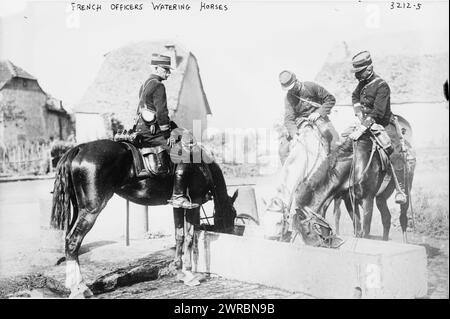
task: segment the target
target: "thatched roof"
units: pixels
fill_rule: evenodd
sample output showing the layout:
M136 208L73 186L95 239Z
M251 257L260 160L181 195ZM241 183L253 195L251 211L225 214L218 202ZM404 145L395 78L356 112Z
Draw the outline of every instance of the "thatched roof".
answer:
M442 91L443 83L447 79L449 66L448 53L435 53L415 55L400 53L395 55L372 55L374 67L374 71L387 81L391 89L391 103L431 102L440 102L445 100ZM335 96L337 100L337 104L346 105L351 105L351 94L357 83L353 73L350 72L352 56L357 52L351 48L344 41L335 46L329 55L327 60L316 77L316 81L321 84Z
M195 59L195 55L176 44L160 41L162 42L141 42L122 47L105 54L105 59L93 83L87 90L81 101L75 108L75 112L98 113L102 114L113 113L115 118L122 122L127 127L131 127L138 103L138 96L140 87L150 74L150 58L152 53L157 53L171 55L170 49L175 49L176 55L176 69L172 73L168 80L164 82L166 88L169 110L176 111L182 86L183 80L189 59ZM211 113L205 94L202 92L206 103L207 113Z

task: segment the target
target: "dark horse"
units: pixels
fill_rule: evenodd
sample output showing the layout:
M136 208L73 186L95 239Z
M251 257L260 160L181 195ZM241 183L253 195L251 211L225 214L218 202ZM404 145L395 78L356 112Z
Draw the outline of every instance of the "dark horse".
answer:
M65 231L66 287L70 289L72 297L83 296L90 296L91 292L83 281L79 267L78 252L84 238L94 224L98 216L114 193L135 203L145 205L166 205L172 194L173 176L158 176L141 180L135 179L132 154L125 144L109 140L98 140L76 146L66 152L58 163L53 195L51 227ZM236 213L233 204L237 196L237 191L232 198L228 196L225 181L221 170L217 163L212 161L207 164L195 164L188 183L189 194L193 202L201 204L210 199L209 192L213 197L215 210L214 223L216 231L231 232L233 228ZM174 208L176 247L175 261L179 268L182 260L185 264L183 266L188 272L191 265L191 257L190 253L193 245L195 255L196 232L193 227L200 225L200 212L198 208L186 212L186 225L184 225L184 209ZM208 182L206 175L201 171L201 167L209 169L212 184ZM182 247L184 240L184 257ZM72 213L70 208L72 204Z
M307 243L313 244L321 242L321 233L312 227L308 217L312 214L318 214L324 217L328 206L334 198L342 198L353 222L355 234L359 237L369 237L374 200L380 212L383 226L383 240L388 240L391 223L391 215L386 200L392 195L395 188L395 183L390 168L382 169L382 162L378 151L372 153L373 141L367 136L357 141L358 148L351 139L347 139L329 155L316 172L310 179L300 185L295 194L297 211L293 225ZM401 205L400 221L405 242L406 240L407 214L414 169L413 167L408 172L408 181L406 189L408 202ZM363 210L363 226L361 232L359 205ZM406 172L398 177L401 182L405 180Z

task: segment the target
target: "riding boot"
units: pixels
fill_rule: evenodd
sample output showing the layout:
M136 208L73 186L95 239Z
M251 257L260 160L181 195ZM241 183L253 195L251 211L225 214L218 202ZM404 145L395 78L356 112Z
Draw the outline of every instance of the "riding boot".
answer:
M176 208L191 209L199 207L199 204L193 203L188 199L186 195L187 183L187 174L188 164L180 163L177 167L174 177L174 182L172 199L168 202Z

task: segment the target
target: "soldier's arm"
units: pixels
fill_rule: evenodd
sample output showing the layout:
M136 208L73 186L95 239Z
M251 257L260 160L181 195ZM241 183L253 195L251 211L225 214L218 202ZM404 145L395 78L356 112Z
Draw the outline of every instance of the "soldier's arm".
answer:
M355 89L352 94L352 102L354 110L354 113L361 121L362 117L362 107L360 103L360 97L362 86L363 86L360 81Z
M155 89L154 93L153 94L153 102L155 106L156 110L156 119L159 126L162 131L169 130L170 126L170 120L168 114L166 91L164 85L160 82Z
M390 89L386 82L377 89L376 96L374 102L374 107L366 113L366 118L362 124L367 127L376 122L384 117L389 100L390 96Z
M293 107L286 96L285 101L285 107L284 124L286 128L288 131L290 137L293 138L297 132L297 126L295 122L296 118L295 112Z
M325 116L330 114L331 109L333 108L336 103L336 101L335 97L324 88L320 85L316 85L316 88L317 96L322 105L317 111L322 117L326 117Z

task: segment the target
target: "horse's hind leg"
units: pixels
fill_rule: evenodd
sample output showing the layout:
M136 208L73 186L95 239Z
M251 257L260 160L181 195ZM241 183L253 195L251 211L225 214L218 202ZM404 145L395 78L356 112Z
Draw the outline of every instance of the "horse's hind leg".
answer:
M411 190L413 178L413 173L409 173L408 183L407 184L404 180L406 175L402 174L401 173L402 179L402 181L403 185L408 186L405 191L407 196L406 195L407 200L406 203L400 205L400 215L399 219L402 230L402 238L404 243L407 243L407 232L408 220L407 215L408 209L410 206L411 194Z
M184 244L184 209L182 208L173 208L174 219L175 229L175 242L176 242L174 262L173 263L174 267L178 270L182 268L183 242Z
M408 242L407 235L407 226L408 222L407 213L409 207L410 201L409 194L407 191L407 199L406 203L400 205L400 214L399 219L402 230L402 239L403 243L407 243Z
M78 217L71 231L66 237L65 243L66 257L66 279L65 286L71 290L70 298L91 297L92 293L83 281L80 269L78 257L79 249L84 238L94 224L97 217L102 209L99 209L92 212L85 209L80 209Z

